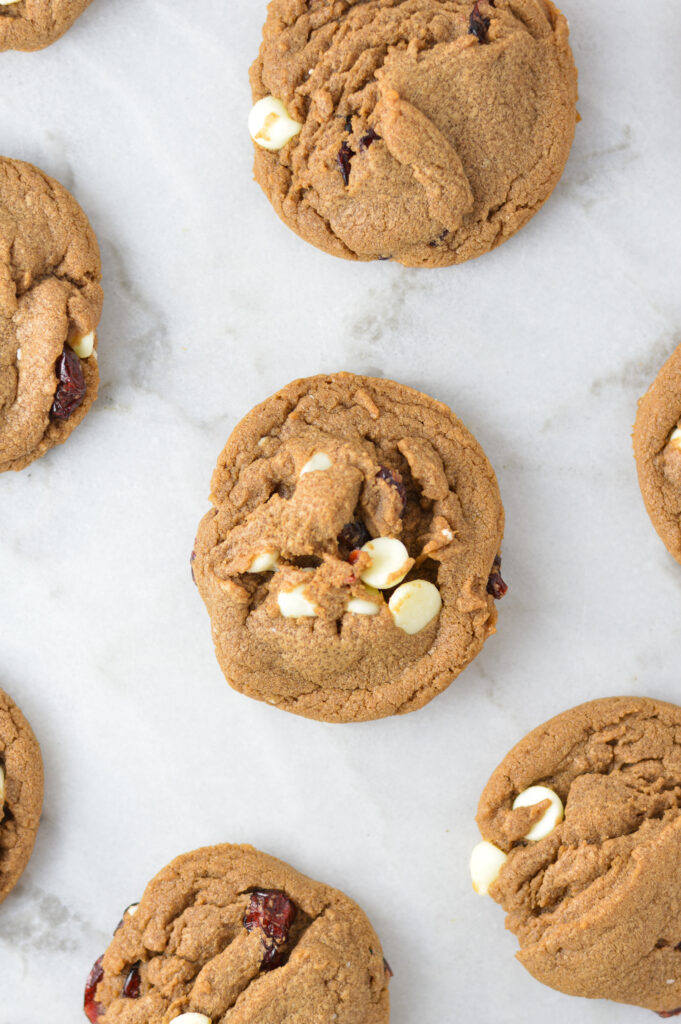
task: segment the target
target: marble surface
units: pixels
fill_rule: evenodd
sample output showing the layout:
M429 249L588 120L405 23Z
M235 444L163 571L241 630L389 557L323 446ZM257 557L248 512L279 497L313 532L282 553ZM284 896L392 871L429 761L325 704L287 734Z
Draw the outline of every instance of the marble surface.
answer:
M566 0L580 74L582 122L565 176L549 204L519 236L493 254L464 267L428 272L340 262L305 245L280 224L252 179L247 67L258 46L264 3L251 0L96 0L65 39L41 54L0 56L0 135L3 153L35 162L74 191L102 241L106 303L100 334L101 398L68 443L25 471L0 478L0 682L25 709L43 746L47 780L44 818L30 869L0 911L0 1024L78 1022L85 976L124 909L156 870L184 849L222 841L248 841L351 893L369 913L394 970L392 1024L626 1022L654 1020L642 1010L572 1000L536 984L514 960L515 938L504 931L502 911L470 891L467 857L478 837L473 818L480 789L500 758L527 730L568 706L596 696L640 693L679 701L681 571L656 537L640 500L630 442L636 402L681 336L681 289L678 284L681 6L677 0L607 4ZM236 695L225 684L213 655L208 619L189 577L188 559L196 524L206 509L211 469L233 425L251 406L295 376L341 368L398 378L447 401L481 441L497 471L507 514L503 567L512 589L501 607L498 633L451 689L422 711L395 720L341 727L307 722Z

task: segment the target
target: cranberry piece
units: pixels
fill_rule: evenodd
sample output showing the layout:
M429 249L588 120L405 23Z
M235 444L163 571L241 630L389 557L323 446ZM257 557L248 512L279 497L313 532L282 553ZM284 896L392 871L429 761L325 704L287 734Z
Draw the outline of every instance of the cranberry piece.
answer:
M429 247L435 248L439 245L445 240L449 233L449 229L444 229L438 237L434 240L428 243Z
M357 550L364 546L372 537L363 522L359 521L355 521L345 525L338 536L338 541L340 546L350 552Z
M406 508L407 499L406 488L402 480L401 474L396 470L392 470L386 467L382 467L376 475L376 478L384 481L396 489L402 501L403 509L403 513Z
M249 932L258 929L263 933L261 939L263 950L263 969L270 970L279 966L282 960L282 952L280 948L286 941L297 914L297 906L280 890L263 890L250 893L250 903L243 919L244 926Z
M140 961L138 961L130 970L125 981L122 992L123 997L133 999L139 998L141 985L141 976L139 971Z
M494 560L492 570L489 577L487 585L487 593L491 595L495 600L499 600L504 597L508 590L508 586L503 579L500 573L501 563L501 556L497 555Z
M664 1011L657 1014L660 1017L665 1019L675 1017L681 1015L681 1008L671 1011Z
M82 368L79 358L69 346L65 345L62 354L57 360L55 370L59 381L51 411L51 416L56 419L67 420L77 408L81 405L86 393L86 385Z
M103 956L100 956L95 962L86 981L84 997L84 1011L91 1024L97 1024L103 1011L102 1005L95 1001L95 996L97 987L103 977L104 971L102 966Z
M488 32L491 22L489 17L483 16L479 9L479 3L476 2L469 19L469 34L475 35L480 43L484 44L489 42L488 36Z
M346 141L343 141L337 157L337 163L345 185L347 186L349 182L351 167L351 161L354 153Z
M378 141L382 138L375 132L373 128L370 128L366 134L359 139L359 148L360 152L366 151L374 141Z
M392 970L390 966L385 958L383 958L384 971L388 979L390 979L394 976L394 972Z
M348 557L348 560L351 565L355 565L358 561L361 555L361 551L358 549L354 549L356 550L351 551Z

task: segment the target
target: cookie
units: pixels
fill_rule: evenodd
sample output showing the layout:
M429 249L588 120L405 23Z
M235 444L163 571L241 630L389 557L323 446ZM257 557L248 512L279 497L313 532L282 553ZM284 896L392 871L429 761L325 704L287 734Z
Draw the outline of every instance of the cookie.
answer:
M39 745L26 719L7 694L0 690L0 903L5 899L20 878L31 856L39 823L43 797L43 768Z
M681 873L681 707L649 699L628 697L597 700L565 712L530 733L506 756L492 776L480 799L477 821L485 842L475 849L471 867L477 889L488 892L507 912L506 925L520 940L519 961L537 980L568 995L607 999L648 1008L668 1016L681 1007Z
M0 51L14 50L33 51L46 47L61 37L90 4L93 0L0 0Z
M96 398L99 380L95 331L102 309L101 271L98 244L87 218L74 199L61 185L30 164L0 157L0 471L20 470L58 444L62 444L87 413Z
M388 968L378 939L363 911L343 893L305 877L286 864L248 846L222 845L201 849L177 858L149 883L139 904L127 909L105 954L95 964L86 985L84 1009L92 1024L216 1024L227 1021L231 1024L387 1024L389 1017Z
M250 71L254 107L248 121L255 147L255 177L282 220L305 240L333 255L356 260L392 259L407 266L435 267L461 263L494 249L527 223L554 190L567 160L576 129L577 74L569 44L567 20L549 0L350 0L270 0L259 56Z
M418 709L447 687L480 650L496 622L495 600L507 590L498 570L504 515L494 472L478 443L446 406L419 392L391 381L341 373L297 380L252 410L234 431L220 457L212 481L212 507L200 524L193 554L193 575L209 612L218 659L229 683L240 692L306 717L336 722L373 719Z
M681 562L681 346L679 346L664 365L646 395L640 400L633 435L633 440L640 488L651 521L669 551L677 561Z

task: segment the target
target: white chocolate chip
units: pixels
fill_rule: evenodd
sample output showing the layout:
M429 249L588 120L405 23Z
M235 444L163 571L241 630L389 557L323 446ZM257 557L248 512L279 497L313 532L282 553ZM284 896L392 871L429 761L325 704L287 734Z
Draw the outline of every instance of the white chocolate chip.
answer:
M369 566L359 575L362 581L378 589L388 589L399 584L409 571L413 563L404 544L396 538L380 537L370 541L362 547L361 551L367 553L371 559Z
M367 599L359 597L353 597L348 602L346 610L353 614L374 616L380 612L380 606L376 603ZM367 587L364 589L369 593L377 594L378 592L375 588Z
M134 916L136 913L139 907L139 903L138 903L130 905L125 912L131 916Z
M524 838L529 841L536 842L551 834L564 817L564 809L561 799L553 790L543 786L531 786L517 796L513 804L513 808L534 806L546 800L551 802L549 807L540 820L533 825L530 831Z
M188 1013L184 1013L172 1019L173 1023L177 1021L183 1024L212 1024L211 1018L208 1017L202 1014L190 1012Z
M89 359L92 355L94 350L95 336L95 332L93 331L83 336L75 335L68 339L69 346L80 359Z
M253 141L261 147L271 151L276 151L281 149L296 135L301 131L303 125L290 117L286 108L282 101L272 96L267 96L256 102L249 115L248 122L249 131Z
M507 855L493 844L487 841L482 841L473 849L470 860L470 871L473 887L476 893L483 895L487 895L491 886L497 879L507 859Z
M277 599L280 611L283 617L288 618L311 617L316 617L318 613L315 606L304 594L307 584L303 583L290 591L280 591Z
M5 773L3 768L0 764L0 809L5 801Z
M329 456L323 452L318 452L313 455L306 463L300 471L300 477L307 473L315 471L325 471L332 467L332 462Z
M14 3L19 2L19 0L0 0L0 5L8 5Z
M669 444L676 449L681 450L681 428L677 427L672 433L669 439Z
M255 556L251 562L247 571L250 573L257 573L275 570L281 554L275 550L267 551Z
M426 626L439 614L442 606L442 601L438 588L431 583L423 580L413 580L398 587L390 598L389 607L395 625L410 635L420 632Z

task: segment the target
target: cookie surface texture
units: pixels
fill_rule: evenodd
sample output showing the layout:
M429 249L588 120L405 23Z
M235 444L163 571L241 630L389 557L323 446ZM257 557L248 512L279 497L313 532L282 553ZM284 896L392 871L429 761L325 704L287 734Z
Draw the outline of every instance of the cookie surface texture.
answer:
M31 856L39 823L43 797L43 768L39 745L26 719L7 694L0 690L0 903L4 900L20 878Z
M415 710L442 691L478 653L495 626L496 611L489 581L502 540L504 516L494 472L479 444L446 406L417 391L390 381L343 373L297 380L251 411L235 429L221 455L212 479L212 510L201 520L192 571L210 614L217 656L229 683L243 693L307 717L338 722L366 720Z
M496 4L457 0L271 0L259 56L251 68L253 103L273 95L303 128L277 152L255 146L255 177L282 220L305 240L336 256L358 260L392 259L409 266L437 267L463 262L497 247L526 223L552 193L567 161L576 126L577 75L570 47L567 20L549 0L496 0Z
M362 910L342 893L305 877L286 864L248 846L223 845L199 850L177 858L150 882L139 905L125 913L112 942L88 983L85 1005L87 1018L105 1024L167 1024L184 1014L199 1014L211 1024L329 1024L387 1024L389 1017L388 971L379 940Z
M63 35L90 4L93 0L17 0L0 6L0 51L14 50L29 51L39 50L53 43Z
M520 940L519 960L537 980L569 995L608 999L667 1013L681 1007L681 873L681 707L658 701L630 697L597 700L561 714L529 734L502 760L482 794L477 819L483 838L509 855L489 893L507 912L506 925ZM527 841L528 833L546 811L546 804L512 808L519 795L536 784L554 791L565 806L564 819L539 841Z
M650 518L657 532L674 558L681 563L681 429L681 346L679 346L663 366L654 382L639 404L633 437L640 489Z
M86 217L72 196L58 183L29 164L0 157L0 471L22 469L57 444L62 444L84 417L96 398L99 378L97 366L95 330L101 314L102 300L100 259L97 241Z

